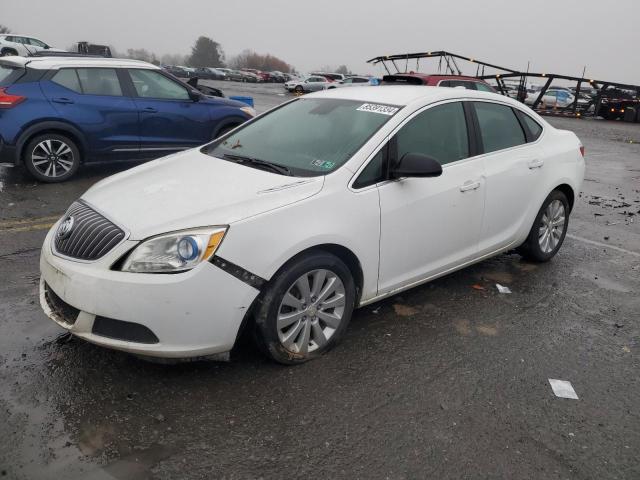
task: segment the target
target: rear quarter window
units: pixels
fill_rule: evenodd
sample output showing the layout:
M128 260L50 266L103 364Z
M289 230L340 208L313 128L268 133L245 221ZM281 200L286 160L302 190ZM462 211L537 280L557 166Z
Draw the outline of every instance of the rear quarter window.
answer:
M541 125L536 121L528 115L518 110L517 114L524 126L527 131L527 139L530 143L538 139L542 133L543 129Z
M11 85L24 73L24 69L6 65L0 65L0 86L7 86Z

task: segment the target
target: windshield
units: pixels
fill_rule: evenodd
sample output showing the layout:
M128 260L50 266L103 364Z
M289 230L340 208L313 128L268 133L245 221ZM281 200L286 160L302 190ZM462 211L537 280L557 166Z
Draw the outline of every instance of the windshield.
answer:
M247 157L285 167L295 176L313 176L324 175L335 170L348 161L380 127L386 123L401 107L377 104L351 100L312 98L300 98L248 124L224 139L204 147L203 152L219 158Z

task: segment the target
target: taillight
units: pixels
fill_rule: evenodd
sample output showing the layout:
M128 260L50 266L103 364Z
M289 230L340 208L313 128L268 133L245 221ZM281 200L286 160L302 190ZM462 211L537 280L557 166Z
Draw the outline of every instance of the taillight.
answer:
M0 88L0 108L11 108L25 100L27 98L22 96L6 93L6 88Z
M581 154L584 159L585 153L585 147L581 145L579 148Z

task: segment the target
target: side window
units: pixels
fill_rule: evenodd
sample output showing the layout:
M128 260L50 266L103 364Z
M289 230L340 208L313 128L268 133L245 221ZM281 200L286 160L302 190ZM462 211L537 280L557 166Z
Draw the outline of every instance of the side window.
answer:
M367 83L370 81L367 79L361 78L357 78L352 81L355 83Z
M33 38L29 38L28 40L30 44L37 47L43 48L47 47L45 43Z
M381 181L384 180L385 176L384 168L387 146L385 146L373 157L369 163L361 173L353 184L353 188L357 189L372 185Z
M449 80L444 80L440 82L439 81L438 86L443 87L452 87L452 82Z
M482 91L488 92L492 92L494 91L492 88L485 84L478 82L476 82L475 85L477 89L477 90Z
M82 93L79 79L76 70L67 68L68 69L60 69L51 79L51 81L68 89L74 91L78 93Z
M76 70L79 78L81 87L84 94L111 96L122 96L122 92L119 80L115 69L105 68L80 68Z
M459 101L433 107L419 114L401 129L396 136L397 144L398 160L406 153L418 153L430 156L442 165L469 157L469 145L467 128L463 106Z
M512 109L508 106L484 102L474 102L482 138L485 153L488 153L508 148L526 143L525 135Z
M173 100L190 100L188 90L176 82L153 70L129 70L136 92L139 97L146 98L164 99Z
M517 114L520 119L525 126L525 127L529 132L529 136L528 141L530 142L534 141L538 139L542 133L543 129L541 125L536 121L528 115L518 110Z

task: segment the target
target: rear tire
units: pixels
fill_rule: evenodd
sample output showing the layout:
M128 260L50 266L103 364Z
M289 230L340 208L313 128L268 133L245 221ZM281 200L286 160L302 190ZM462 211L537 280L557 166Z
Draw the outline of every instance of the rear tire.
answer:
M74 141L63 135L52 133L46 133L37 136L32 139L25 148L23 158L24 164L31 175L39 181L49 183L56 183L65 181L72 177L77 171L81 162L80 152Z
M516 251L526 259L535 262L546 262L552 259L557 253L562 245L566 235L568 227L570 209L568 201L564 193L558 190L553 190L545 200L537 215L526 241Z
M355 306L356 292L355 284L349 268L337 257L326 252L318 251L298 257L285 266L269 283L260 298L255 318L254 336L259 347L265 354L275 361L287 365L300 364L320 356L335 346L342 338L346 330Z

